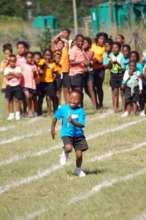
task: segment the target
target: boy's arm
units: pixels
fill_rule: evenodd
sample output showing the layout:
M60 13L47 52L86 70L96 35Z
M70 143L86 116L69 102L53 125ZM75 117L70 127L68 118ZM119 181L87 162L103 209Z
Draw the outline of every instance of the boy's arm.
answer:
M68 122L73 124L75 127L82 128L85 126L81 124L80 123L75 121L70 117L68 117Z
M57 122L57 119L55 118L53 118L51 126L51 134L53 141L55 138L55 134L56 136L55 130Z

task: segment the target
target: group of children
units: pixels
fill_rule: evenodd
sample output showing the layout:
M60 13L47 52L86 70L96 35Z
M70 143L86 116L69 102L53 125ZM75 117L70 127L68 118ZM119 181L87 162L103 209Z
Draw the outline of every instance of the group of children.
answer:
M132 111L136 114L140 111L140 115L145 115L146 85L146 72L145 63L146 59L144 55L140 57L139 53L136 51L132 51L129 45L124 43L125 39L122 35L118 35L115 40L111 39L106 33L98 33L93 41L89 38L79 34L71 42L69 39L71 30L65 29L56 36L52 38L51 46L41 53L40 51L34 52L30 51L29 44L24 41L19 41L16 46L16 51L17 55L14 55L12 45L8 43L3 45L4 58L0 65L0 72L3 74L2 89L5 95L7 108L9 115L7 120L19 119L24 115L30 117L34 117L42 114L43 99L46 98L48 113L49 115L53 109L54 112L61 103L61 95L63 90L64 100L67 104L69 95L72 90L76 90L82 93L82 106L83 104L83 92L85 91L89 97L95 109L101 108L103 105L104 94L103 85L105 74L110 73L110 84L112 91L113 108L114 112L118 112L119 100L119 94L121 94L122 100L122 106L123 116L128 116Z
M43 111L43 101L45 97L47 105L48 114L52 113L52 107L55 114L52 122L51 133L53 140L55 137L55 127L58 120L62 120L61 136L64 146L63 152L60 157L60 164L63 165L67 162L68 156L74 146L76 154L76 166L75 173L79 176L86 176L85 172L81 169L82 159L82 152L88 149L88 145L83 130L85 123L85 113L83 108L84 102L84 91L92 102L93 108L98 109L103 107L103 102L104 96L103 85L105 74L110 74L110 78L109 83L111 87L112 95L113 109L116 114L119 110L119 97L121 94L123 117L127 116L132 113L137 114L140 112L140 115L145 116L146 90L146 53L140 55L137 51L131 50L130 45L126 44L124 36L118 35L114 41L109 35L103 32L98 33L93 41L88 37L78 34L74 40L70 41L70 30L65 29L60 33L51 39L51 46L42 52L37 51L32 53L28 43L24 41L17 42L16 49L16 55L14 55L12 45L8 43L3 45L4 58L0 65L0 72L2 75L2 91L5 95L8 114L8 120L20 120L22 116L33 117L41 115ZM62 95L63 93L65 105L60 106L62 102Z

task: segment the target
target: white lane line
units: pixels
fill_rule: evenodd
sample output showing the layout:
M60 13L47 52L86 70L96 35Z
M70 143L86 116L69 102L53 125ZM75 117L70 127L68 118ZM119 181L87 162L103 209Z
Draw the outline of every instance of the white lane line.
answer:
M143 168L136 172L128 174L128 175L122 177L116 178L110 180L106 180L100 183L99 183L90 190L88 192L82 193L78 196L72 198L68 203L68 205L71 205L77 202L88 199L90 197L95 195L95 193L97 193L101 191L102 189L106 188L111 187L116 184L123 182L125 182L131 180L132 180L137 177L142 175L146 174L146 168Z
M28 138L37 136L41 135L42 132L41 131L37 131L37 132L24 135L20 136L15 136L11 138L7 139L0 139L0 145L8 144L11 143L22 140Z
M94 162L99 161L110 158L110 157L115 156L119 154L122 154L138 150L146 146L146 142L141 142L143 143L134 144L133 147L128 148L120 150L114 151L110 151L102 155L96 156L90 160L86 162Z
M30 135L25 135L23 136L16 136L12 138L8 139L0 139L0 145L6 144L14 142L25 139L25 138L29 138L29 136ZM27 121L28 124L32 124L34 122L39 120L41 118L39 117L40 118L36 118L29 120L31 121ZM101 117L99 116L94 116L96 117L90 118L92 119L87 122L89 123L91 121L92 123L92 121L97 119ZM6 127L2 127L3 131L7 128ZM30 137L37 136L37 134L34 135L31 135ZM12 127L14 128L17 126L15 125ZM40 134L41 133L38 134L39 136ZM11 128L7 129L8 130Z
M50 148L49 149L47 148L43 150L32 153L29 153L29 152L25 154L21 155L16 155L5 160L1 161L0 162L0 166L3 166L8 165L12 163L16 163L15 162L23 160L27 158L31 158L45 155L48 153L49 153L62 147L62 142L58 143L57 145L53 146ZM87 135L87 140L91 140L96 138L100 136L102 136L108 133L112 133L117 131L122 130L131 126L139 123L143 121L144 120L137 120L139 121L135 121L127 123L124 124L115 128L105 130L97 133L91 134L88 136Z
M15 125L11 125L13 126L6 126L0 127L0 132L2 132L15 128Z
M36 173L38 174L28 177L24 178L20 180L14 181L6 185L2 186L0 186L0 194L1 194L10 190L11 189L18 187L22 185L25 185L38 180L44 177L49 175L51 173L55 171L56 171L56 168L54 171L54 166L56 167L57 166L57 170L58 170L62 168L63 166L58 165L54 165L53 164L53 169L52 166L47 169L40 172L40 170ZM125 152L129 151L127 150L129 149L125 149ZM144 143L146 142L140 144L144 146ZM101 158L104 156L102 155L99 157ZM72 163L71 161L69 164L68 162L68 165ZM49 169L49 173L48 171ZM129 150L130 152L130 149ZM133 149L132 150L133 152ZM91 160L92 162L92 159Z
M0 186L0 194L1 194L15 188L23 185L27 185L28 184L36 181L43 178L44 177L48 176L51 173L63 167L63 166L56 164L55 164L51 166L47 169L42 171L38 170L37 174L32 176L30 176L26 178L24 178L20 180L11 182L11 183L4 186Z
M131 219L134 220L146 220L146 211L142 213L138 216L134 218ZM47 212L49 210L44 211ZM42 212L40 215L43 214Z
M90 190L84 193L80 193L80 195L75 197L71 198L67 204L65 204L65 207L69 206L78 202L81 201L85 200L99 192L105 188L108 188L113 186L119 183L126 182L135 179L135 178L145 174L146 172L146 168L145 168L136 172L128 174L128 175L116 178L110 180L106 180L100 183L99 183ZM26 214L22 217L15 219L13 220L30 220L38 217L38 218L43 214L48 212L49 210L49 208L42 208L44 209L37 210L28 214ZM143 220L146 218L141 218L139 219L133 219L136 220Z

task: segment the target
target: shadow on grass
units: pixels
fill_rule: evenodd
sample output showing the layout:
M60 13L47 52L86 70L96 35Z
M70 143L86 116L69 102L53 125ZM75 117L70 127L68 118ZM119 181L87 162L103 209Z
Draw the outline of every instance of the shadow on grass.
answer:
M89 175L96 175L101 174L107 172L107 170L105 169L84 169L82 170L86 173L87 177ZM67 171L67 174L70 176L75 176L74 172L70 171Z

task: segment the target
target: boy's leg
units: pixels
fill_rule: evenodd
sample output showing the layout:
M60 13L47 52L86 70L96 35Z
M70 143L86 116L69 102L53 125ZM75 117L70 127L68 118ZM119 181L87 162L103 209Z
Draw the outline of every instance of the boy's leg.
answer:
M71 153L73 146L73 138L71 137L66 137L68 136L62 138L62 139L64 146L62 154L60 156L60 165L65 165L68 159L69 153Z
M86 175L82 169L81 168L82 163L83 159L83 151L86 151L88 149L88 145L85 137L83 136L79 137L74 137L74 140L73 145L75 149L76 155L76 165L75 174L78 176L82 177Z
M115 88L113 91L113 100L114 104L113 102L114 106L114 112L117 113L118 112L119 98L119 88Z
M76 150L76 166L77 168L81 168L83 156L82 154L82 150Z

